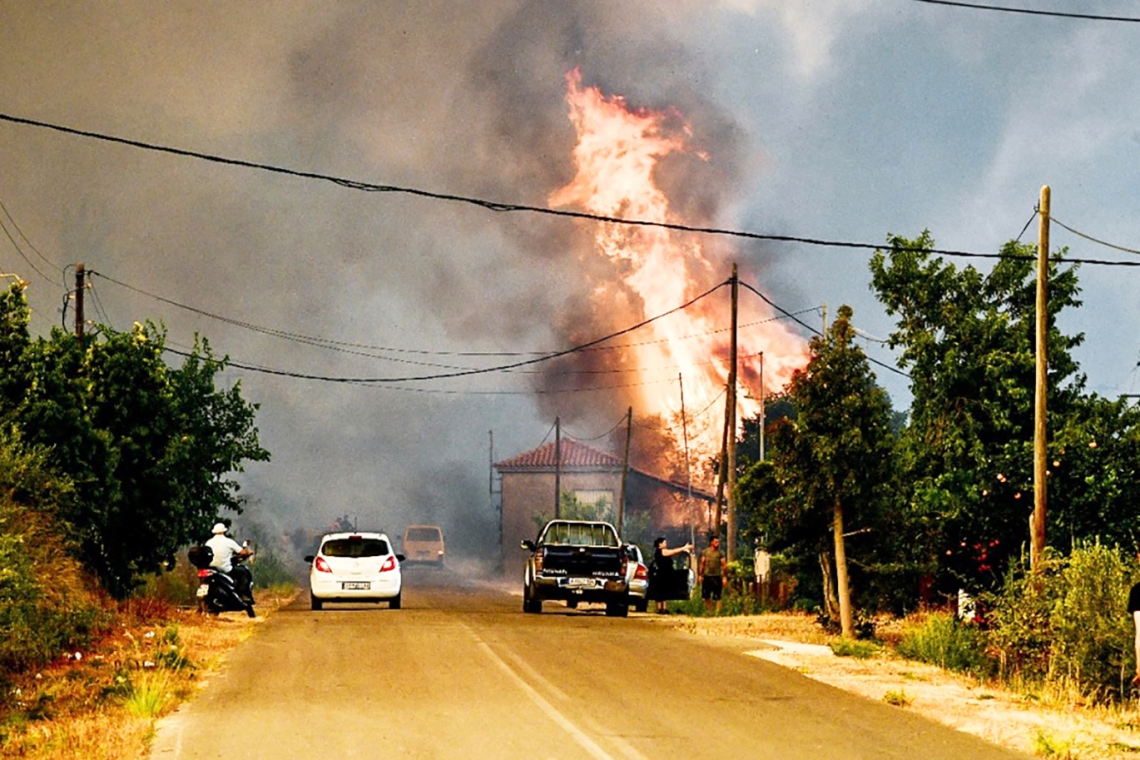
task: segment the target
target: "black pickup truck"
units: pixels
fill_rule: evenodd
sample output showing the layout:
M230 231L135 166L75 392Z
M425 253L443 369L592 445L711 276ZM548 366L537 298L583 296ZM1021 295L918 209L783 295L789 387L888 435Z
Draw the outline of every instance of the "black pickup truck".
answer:
M520 547L531 552L526 565L523 594L523 611L529 613L541 613L543 600L563 600L573 608L580 602L605 602L607 616L628 616L627 554L615 528L610 523L598 521L552 520L541 531L536 541L523 540Z

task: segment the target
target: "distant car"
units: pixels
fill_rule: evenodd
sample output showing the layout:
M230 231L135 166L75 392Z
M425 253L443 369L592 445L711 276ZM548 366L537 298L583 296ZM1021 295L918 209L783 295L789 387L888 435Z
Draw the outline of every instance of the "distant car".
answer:
M311 605L313 610L321 610L324 604L330 602L387 602L390 609L399 609L401 605L402 579L400 566L405 556L395 553L386 534L377 532L344 532L327 534L322 537L316 554L304 557L310 564Z
M628 544L625 549L628 557L627 574L627 579L629 599L629 603L637 612L646 612L648 607L648 600L647 596L649 580L648 566L639 547L634 544Z
M439 566L443 565L445 556L445 549L443 533L440 527L436 525L412 525L406 527L402 541L402 549L408 563L430 563Z

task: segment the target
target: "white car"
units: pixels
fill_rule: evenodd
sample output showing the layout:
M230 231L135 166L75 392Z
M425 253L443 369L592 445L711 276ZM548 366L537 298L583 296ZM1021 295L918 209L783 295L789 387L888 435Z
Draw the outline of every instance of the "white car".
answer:
M313 610L321 610L325 602L375 602L387 601L390 609L400 609L402 587L401 564L404 555L394 553L387 535L377 532L330 533L322 537L317 553L304 558L310 563L311 606Z

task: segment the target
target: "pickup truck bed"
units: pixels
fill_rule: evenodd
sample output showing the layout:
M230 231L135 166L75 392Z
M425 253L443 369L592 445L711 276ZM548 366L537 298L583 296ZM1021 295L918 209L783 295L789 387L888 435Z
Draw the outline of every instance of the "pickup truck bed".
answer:
M622 544L613 526L605 522L554 520L546 525L536 541L522 541L522 547L530 551L524 579L524 612L539 613L544 600L564 600L573 607L578 602L601 602L606 604L607 615L624 616L628 615L628 587L626 579L627 558Z

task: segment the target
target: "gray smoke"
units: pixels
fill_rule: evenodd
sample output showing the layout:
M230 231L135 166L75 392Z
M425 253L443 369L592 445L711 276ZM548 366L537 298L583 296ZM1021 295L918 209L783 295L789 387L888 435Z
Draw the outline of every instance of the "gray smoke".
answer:
M744 164L737 127L704 93L702 64L674 36L679 16L700 11L698 5L483 2L222 4L125 2L109 6L25 1L0 4L6 58L0 73L0 111L153 143L356 180L538 206L572 175L564 77L578 66L585 82L642 107L677 110L693 127L695 147L709 151L709 162L681 156L663 165L660 179L683 214L695 224L713 222ZM238 363L331 377L414 377L510 362L612 331L635 321L635 310L594 311L587 294L615 276L589 249L589 229L570 221L398 194L367 193L324 182L199 161L4 123L0 125L0 198L40 253L0 248L0 268L31 279L36 332L61 324L59 304L74 262L139 289L211 313L281 331L341 341L340 350L321 349L210 319L96 277L88 314L122 331L147 318L166 324L171 346L188 347L197 332ZM619 393L533 394L559 381L554 372L595 368L598 356L585 356L551 368L437 381L349 384L280 377L235 369L224 375L261 406L258 425L273 462L252 466L242 479L248 493L280 517L280 526L325 524L341 514L397 533L409 521L440 522L463 550L479 551L497 535L488 487L489 431L494 431L496 460L536 446L557 414L577 436L595 435L615 422L627 404ZM458 352L503 352L501 356L465 357Z

